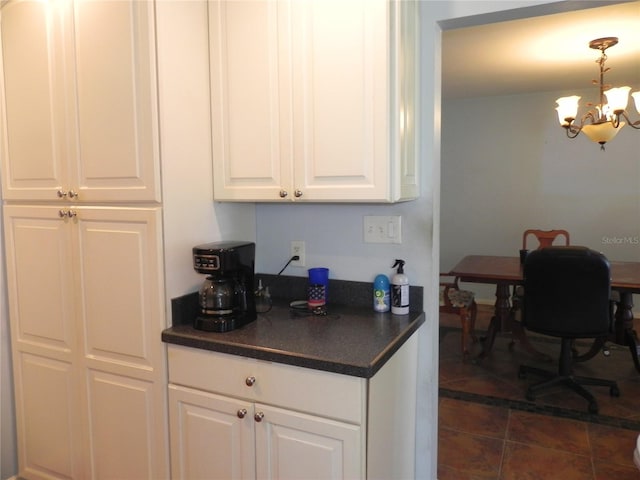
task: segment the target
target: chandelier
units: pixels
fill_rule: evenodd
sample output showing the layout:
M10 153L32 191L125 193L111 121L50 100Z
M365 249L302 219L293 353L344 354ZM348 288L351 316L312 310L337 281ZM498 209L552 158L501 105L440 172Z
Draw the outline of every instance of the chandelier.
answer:
M640 129L640 120L632 123L626 111L631 87L627 86L614 88L604 83L604 74L610 70L604 66L607 59L605 51L618 43L618 37L606 37L593 40L588 44L590 48L600 50L601 55L596 61L599 65L600 75L599 80L593 80L593 84L599 85L599 104L588 103L587 106L594 107L581 117L579 125L575 123L577 116L580 96L573 96L558 98L556 109L560 123L569 138L574 138L582 131L591 141L601 144L601 150L604 150L604 145L615 137L620 129L627 124L620 119L623 117L633 129ZM635 103L636 110L640 113L640 90L631 94Z

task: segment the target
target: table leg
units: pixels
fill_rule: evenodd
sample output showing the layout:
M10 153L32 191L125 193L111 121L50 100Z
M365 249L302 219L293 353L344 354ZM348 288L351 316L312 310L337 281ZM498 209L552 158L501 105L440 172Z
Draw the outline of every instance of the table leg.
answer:
M496 286L496 301L494 305L494 314L491 319L487 332L487 336L482 341L482 350L477 359L482 359L488 355L492 350L496 335L501 332L507 332L511 331L510 311L511 309L509 298L510 297L509 284L498 283Z
M510 284L497 283L496 289L495 316L499 322L499 332L511 332L511 320L510 316L511 312L510 293Z
M510 348L515 344L516 340L520 342L521 345L528 353L542 361L550 362L553 359L549 356L535 349L529 340L529 338L526 334L525 330L521 323L517 321L512 321L512 342Z
M638 355L638 338L633 326L633 297L631 292L620 291L620 301L617 307L615 315L614 338L615 343L628 346L636 369L640 372L640 361Z
M482 351L475 360L480 360L484 358L491 352L496 336L500 329L500 320L495 314L491 319L487 332L487 336L482 339Z
M546 361L550 360L550 357L536 350L530 342L521 324L514 320L510 302L510 285L506 284L498 283L496 287L496 293L495 312L490 322L486 337L483 341L482 350L477 359L482 359L488 355L491 351L497 334L503 332L512 334L512 342L510 348L517 340L527 352Z

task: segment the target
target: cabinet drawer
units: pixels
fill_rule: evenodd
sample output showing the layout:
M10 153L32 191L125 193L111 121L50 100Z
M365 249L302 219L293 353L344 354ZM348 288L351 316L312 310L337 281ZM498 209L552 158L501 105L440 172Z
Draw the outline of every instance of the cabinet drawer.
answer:
M282 364L179 346L168 345L169 379L171 383L248 400L333 418L358 424L363 423L364 405L366 398L366 379ZM249 378L255 378L253 385L246 385Z

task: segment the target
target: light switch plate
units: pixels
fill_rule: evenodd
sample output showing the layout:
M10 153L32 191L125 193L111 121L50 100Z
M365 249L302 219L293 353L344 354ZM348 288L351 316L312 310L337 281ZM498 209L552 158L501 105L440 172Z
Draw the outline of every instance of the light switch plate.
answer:
M398 244L402 243L401 238L401 216L364 216L363 226L364 232L364 243L385 243Z

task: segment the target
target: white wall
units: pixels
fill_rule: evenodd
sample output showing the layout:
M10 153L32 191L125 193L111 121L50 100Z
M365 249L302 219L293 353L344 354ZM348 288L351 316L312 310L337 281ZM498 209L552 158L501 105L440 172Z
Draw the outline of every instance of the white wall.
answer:
M522 232L528 228L563 228L571 233L571 243L586 246L601 251L611 260L640 261L640 132L626 127L603 150L582 135L570 141L558 124L555 109L555 99L568 92L542 92L537 94L451 100L443 102L442 125L441 270L446 271L466 254L516 255L522 243ZM494 287L474 286L479 298L494 301ZM575 92L583 97L582 102L597 101L598 92L595 88Z
M209 74L208 25L206 1L163 1L157 3L158 71L159 111L160 118L163 195L164 240L167 323L171 323L170 299L198 290L205 277L193 270L192 247L199 244L232 239L255 241L255 208L253 204L213 204Z

